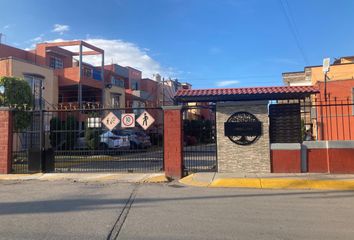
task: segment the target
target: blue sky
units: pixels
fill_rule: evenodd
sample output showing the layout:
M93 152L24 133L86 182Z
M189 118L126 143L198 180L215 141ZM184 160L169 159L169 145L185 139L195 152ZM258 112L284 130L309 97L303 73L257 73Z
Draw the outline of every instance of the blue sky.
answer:
M282 84L281 73L288 71L301 71L305 65L321 65L323 57L336 57L354 55L354 32L353 23L354 1L348 0L335 1L323 0L212 0L156 0L68 1L64 0L57 2L53 1L1 0L0 32L5 33L5 43L22 48L29 48L37 42L59 39L69 40L74 39L86 39L106 50L106 63L116 62L123 65L130 65L144 71L147 78L157 71L166 77L171 76L191 83L195 88L261 86Z

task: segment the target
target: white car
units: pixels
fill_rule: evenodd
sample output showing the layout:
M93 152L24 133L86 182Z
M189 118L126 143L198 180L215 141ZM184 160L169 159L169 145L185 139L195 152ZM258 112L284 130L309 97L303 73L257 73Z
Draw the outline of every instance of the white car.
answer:
M118 135L116 131L114 130L110 131L107 131L100 135L101 140L100 141L100 147L104 148L105 149L129 149L130 147L130 143L129 136L125 135Z

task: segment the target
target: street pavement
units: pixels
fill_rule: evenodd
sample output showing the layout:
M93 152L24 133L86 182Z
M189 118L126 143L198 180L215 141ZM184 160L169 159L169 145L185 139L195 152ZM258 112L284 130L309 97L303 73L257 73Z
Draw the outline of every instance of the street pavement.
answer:
M175 182L160 184L142 184L114 182L81 182L64 180L58 181L46 181L31 180L27 181L0 181L0 239L133 239L189 239L354 239L354 191L279 190L214 188L202 188L185 186Z

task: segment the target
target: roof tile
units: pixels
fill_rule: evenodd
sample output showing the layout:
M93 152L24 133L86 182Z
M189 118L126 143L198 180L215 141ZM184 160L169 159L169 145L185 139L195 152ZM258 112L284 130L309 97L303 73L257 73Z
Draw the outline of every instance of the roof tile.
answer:
M316 87L312 86L277 86L275 87L259 87L237 88L230 88L208 89L184 89L180 90L176 93L176 97L205 96L215 96L236 95L248 95L252 94L256 95L263 94L271 94L294 93L308 93L312 94L320 92Z

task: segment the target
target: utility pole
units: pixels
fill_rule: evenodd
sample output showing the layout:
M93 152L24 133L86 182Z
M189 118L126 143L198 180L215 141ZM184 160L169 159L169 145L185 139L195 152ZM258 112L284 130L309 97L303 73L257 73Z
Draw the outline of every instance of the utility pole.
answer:
M324 93L325 101L327 101L327 73L329 72L330 66L330 58L324 58L323 61L323 69L322 69L324 73Z
M163 78L162 85L162 98L163 96L162 102L162 106L166 105L165 104L165 78Z
M327 101L327 72L325 72L324 79L324 89L325 101Z

